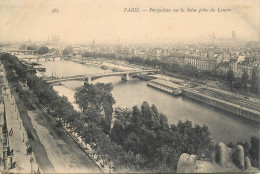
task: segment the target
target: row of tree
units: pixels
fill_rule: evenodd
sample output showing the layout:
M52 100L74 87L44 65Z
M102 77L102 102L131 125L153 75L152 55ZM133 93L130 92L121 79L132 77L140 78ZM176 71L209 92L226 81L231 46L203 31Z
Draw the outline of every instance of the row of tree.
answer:
M42 54L40 55L45 54L46 54L50 51L48 47L45 46L39 47L36 45L28 45L22 44L20 47L20 49L25 50L33 50L38 51L38 54Z
M25 82L26 82L28 86L34 93L38 98L41 104L45 105L48 109L49 107L49 112L55 117L59 119L65 124L70 124L74 118L79 118L80 114L74 110L72 106L68 101L66 97L60 97L52 88L47 82L35 76L36 72L35 70L26 69L28 68L20 62L16 57L9 54L2 54L0 58L3 63L4 64L7 71L7 76L8 80L12 82L19 80L14 76L13 71L14 69L18 76L20 81Z
M2 54L0 57L6 68L8 80L12 82L19 80L27 83L28 87L32 90L39 100L39 102L45 106L50 114L57 119L64 125L66 125L80 136L86 143L90 144L94 154L103 159L104 163L109 163L108 159L113 159L113 167L114 171L131 171L135 168L130 166L129 161L135 161L136 157L133 153L129 153L123 150L122 147L111 141L109 137L109 133L111 125L112 113L112 105L114 102L111 92L112 88L111 84L102 84L86 86L89 92L87 97L92 99L87 107L85 104L80 105L83 111L82 113L75 111L72 105L68 101L66 97L61 97L42 79L35 76L35 71L29 71L16 57L9 54ZM85 102L84 98L77 98L78 102L86 103ZM15 71L18 77L14 75L13 71ZM82 92L86 92L82 87Z
M244 71L241 78L235 78L234 73L231 69L227 72L227 76L226 80L231 91L236 90L240 90L246 92L248 89L248 85L250 85L250 90L254 93L258 93L259 91L259 80L257 74L257 70L255 66L252 70L252 73L250 81L249 78L247 71Z
M116 57L115 54L109 53L105 54L107 53L96 53L90 52L86 52L82 54L83 57L87 57L98 58L115 58Z

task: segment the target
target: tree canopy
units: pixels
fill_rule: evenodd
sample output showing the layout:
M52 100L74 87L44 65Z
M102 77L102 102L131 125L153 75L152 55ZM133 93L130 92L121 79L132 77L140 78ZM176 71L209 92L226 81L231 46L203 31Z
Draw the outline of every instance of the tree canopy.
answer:
M113 97L111 92L113 88L111 83L107 84L101 83L99 83L95 85L91 84L86 84L82 87L78 89L75 95L76 102L82 110L84 118L93 122L94 122L98 125L102 125L103 129L107 131L108 132L110 128L111 124L113 109L112 105L116 103Z
M63 54L66 55L70 54L74 51L73 50L72 46L68 46L63 50Z
M257 93L259 90L259 77L257 75L257 69L255 66L252 71L251 86L251 91Z
M43 54L47 54L49 52L49 48L45 46L44 47L40 47L38 51L39 52L37 53L42 55Z
M140 154L143 160L139 167L150 172L173 172L181 153L198 154L204 153L208 155L208 157L213 146L208 129L205 125L201 126L197 125L193 127L190 121L183 122L179 121L177 125L173 125L169 126L167 117L159 112L155 105L150 106L146 101L141 106L141 110L136 106L134 106L131 112L124 110L116 114L116 119L110 135L112 141L121 146L122 146L125 151L130 151L136 155Z

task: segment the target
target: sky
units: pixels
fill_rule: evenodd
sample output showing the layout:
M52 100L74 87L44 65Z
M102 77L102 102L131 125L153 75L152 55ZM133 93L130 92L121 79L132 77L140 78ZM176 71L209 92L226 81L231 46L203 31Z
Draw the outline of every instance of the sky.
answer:
M59 35L62 42L73 43L86 43L93 40L97 42L122 43L143 43L166 42L178 40L205 38L210 37L214 31L216 37L231 37L232 31L235 31L238 38L253 40L258 39L260 26L259 18L260 12L260 0L160 0L63 0L0 0L0 42L13 41L26 41L30 39L33 41L46 41L54 35ZM155 9L178 9L183 8L186 12L178 12L160 13L150 12L150 8ZM191 8L198 9L203 8L210 9L215 8L216 12L206 12L202 13L194 12L187 12L187 8ZM140 12L124 12L124 8L139 8ZM217 12L217 8L224 9L231 9L231 12ZM59 13L56 12L52 13L52 9L58 9Z

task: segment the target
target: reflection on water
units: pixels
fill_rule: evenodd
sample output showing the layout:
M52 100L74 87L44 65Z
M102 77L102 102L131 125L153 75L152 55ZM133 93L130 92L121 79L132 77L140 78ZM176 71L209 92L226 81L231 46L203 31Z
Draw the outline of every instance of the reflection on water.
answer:
M249 141L252 135L258 136L258 124L248 120L238 117L234 115L207 105L185 98L172 96L150 87L147 87L145 82L137 79L132 79L129 81L122 81L120 77L105 77L93 81L93 83L101 82L104 83L112 83L114 88L112 92L116 102L115 106L126 107L131 108L135 105L140 106L144 100L151 104L155 104L160 112L161 112L167 116L169 123L176 124L180 120L184 121L189 120L196 124L208 126L214 141L215 142L221 141L227 143L241 141ZM67 61L50 61L48 62L41 62L46 68L46 75L50 76L55 72L57 77L92 73L100 73L106 71L96 66L88 65L83 65ZM73 91L72 91L65 87L54 87L55 90L59 91L59 94L67 96L72 103L74 102ZM74 89L83 85L83 81L69 81L63 83L68 87Z

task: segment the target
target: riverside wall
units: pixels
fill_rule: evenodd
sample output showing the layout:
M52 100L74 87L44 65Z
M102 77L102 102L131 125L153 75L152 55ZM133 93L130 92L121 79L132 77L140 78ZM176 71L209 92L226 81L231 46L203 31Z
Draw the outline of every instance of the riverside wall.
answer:
M241 106L237 104L232 103L222 100L200 93L199 92L189 88L187 88L182 90L182 95L195 100L205 103L210 105L224 110L232 113L243 117L257 122L260 122L259 115L260 117L260 112Z
M232 113L243 117L257 122L260 122L260 112L249 107L245 107L236 103L229 102L203 93L193 88L184 88L180 89L180 87L176 88L167 83L168 84L164 84L165 82L155 81L151 81L147 82L147 85L158 89L168 93L176 95L180 95L180 94L185 97L193 99L207 104ZM227 94L223 94L221 95L225 95Z

